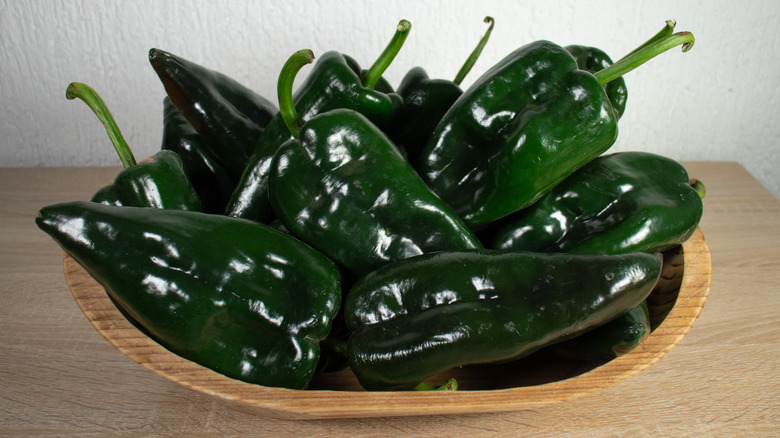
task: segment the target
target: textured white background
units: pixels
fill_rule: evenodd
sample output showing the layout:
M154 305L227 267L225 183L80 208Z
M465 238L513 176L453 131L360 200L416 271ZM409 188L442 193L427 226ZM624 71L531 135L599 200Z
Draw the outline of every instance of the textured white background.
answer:
M780 2L717 0L689 1L522 1L388 0L378 1L326 0L312 1L140 0L0 1L0 166L116 165L120 164L100 123L82 102L65 100L66 85L75 80L91 84L106 100L137 157L149 156L160 147L163 88L147 61L147 50L156 46L224 73L274 100L276 73L290 54L299 49L310 48L317 54L331 49L350 54L367 68L384 47L401 17L410 20L414 26L402 52L385 75L394 86L411 66L422 65L432 77L452 78L485 30L482 18L489 14L497 20L493 36L464 87L514 48L536 39L548 39L560 44L585 44L601 47L616 60L659 30L667 19L677 19L677 30L692 31L697 39L694 49L684 54L675 48L626 76L629 92L628 108L620 123L620 136L613 150L648 150L682 160L731 160L740 162L780 198Z

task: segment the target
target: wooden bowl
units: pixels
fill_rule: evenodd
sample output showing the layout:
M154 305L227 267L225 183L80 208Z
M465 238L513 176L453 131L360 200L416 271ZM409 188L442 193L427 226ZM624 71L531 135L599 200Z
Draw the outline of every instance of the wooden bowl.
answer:
M653 331L643 344L633 351L619 358L600 364L556 357L543 350L522 360L507 364L464 367L448 373L446 377L457 377L460 389L455 392L434 391L370 392L363 391L349 369L319 375L308 390L294 390L264 387L235 380L175 355L142 333L120 313L101 286L66 254L63 259L65 277L74 298L88 319L105 338L127 356L158 374L187 387L217 397L237 409L276 418L334 418L474 413L520 410L563 401L602 389L635 375L660 359L686 335L702 310L710 288L711 274L710 254L700 229L680 248L666 253L661 281L648 299ZM442 379L432 379L431 383L443 383Z

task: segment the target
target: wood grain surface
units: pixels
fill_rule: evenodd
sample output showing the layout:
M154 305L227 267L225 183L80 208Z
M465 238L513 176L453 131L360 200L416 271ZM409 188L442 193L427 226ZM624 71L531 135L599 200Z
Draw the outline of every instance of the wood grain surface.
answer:
M41 206L62 201L85 199L112 178L119 168L0 168L0 212L3 285L0 294L0 436L115 436L119 435L186 436L498 436L777 436L780 377L778 370L780 329L772 312L780 303L776 289L780 278L780 203L736 163L685 163L690 173L708 184L702 225L711 257L712 281L707 301L697 321L675 348L642 372L598 391L560 402L531 407L519 405L506 412L478 412L469 408L442 415L399 417L316 419L305 421L269 417L282 405L275 405L266 412L229 406L218 397L186 387L139 365L104 339L87 319L68 289L63 270L62 252L51 239L35 227L33 219ZM337 391L322 390L320 401L302 401L297 412L312 412L313 406L332 405L326 409L339 411ZM394 398L385 398L372 416L393 412ZM413 409L427 409L434 400L422 398ZM488 405L493 396L506 390L482 391Z

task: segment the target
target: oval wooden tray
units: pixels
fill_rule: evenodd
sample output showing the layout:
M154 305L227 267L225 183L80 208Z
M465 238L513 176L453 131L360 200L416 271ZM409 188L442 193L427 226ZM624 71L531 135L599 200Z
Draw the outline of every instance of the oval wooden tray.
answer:
M607 387L635 375L660 359L684 337L700 314L709 292L711 277L710 255L701 230L697 230L693 237L678 250L666 253L663 277L649 299L654 330L642 345L626 355L603 364L560 359L542 351L520 361L502 365L465 367L443 377L457 377L460 388L457 392L367 392L362 390L350 370L321 374L308 390L291 390L258 386L231 379L171 353L141 332L119 312L102 287L66 254L63 259L64 274L73 296L87 318L106 339L123 353L154 372L191 389L215 396L237 409L276 418L334 418L447 414L509 411L532 408L581 396Z

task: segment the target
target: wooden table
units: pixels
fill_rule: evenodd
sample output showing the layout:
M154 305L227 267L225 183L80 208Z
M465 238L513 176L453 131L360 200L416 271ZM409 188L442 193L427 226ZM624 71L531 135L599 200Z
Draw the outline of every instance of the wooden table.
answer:
M77 306L63 278L61 251L33 222L39 207L56 202L86 198L112 178L119 168L0 168L1 271L0 308L0 435L103 436L116 434L173 435L213 434L222 436L246 433L277 436L432 436L492 436L496 435L573 436L777 436L780 432L778 413L780 386L780 324L775 320L780 303L780 203L737 163L695 162L685 164L691 174L706 182L708 190L701 227L711 252L713 276L708 301L698 321L679 345L654 365L638 375L602 391L538 409L504 413L453 416L295 421L264 418L229 408L215 398L186 389L147 370L119 352L98 334Z

